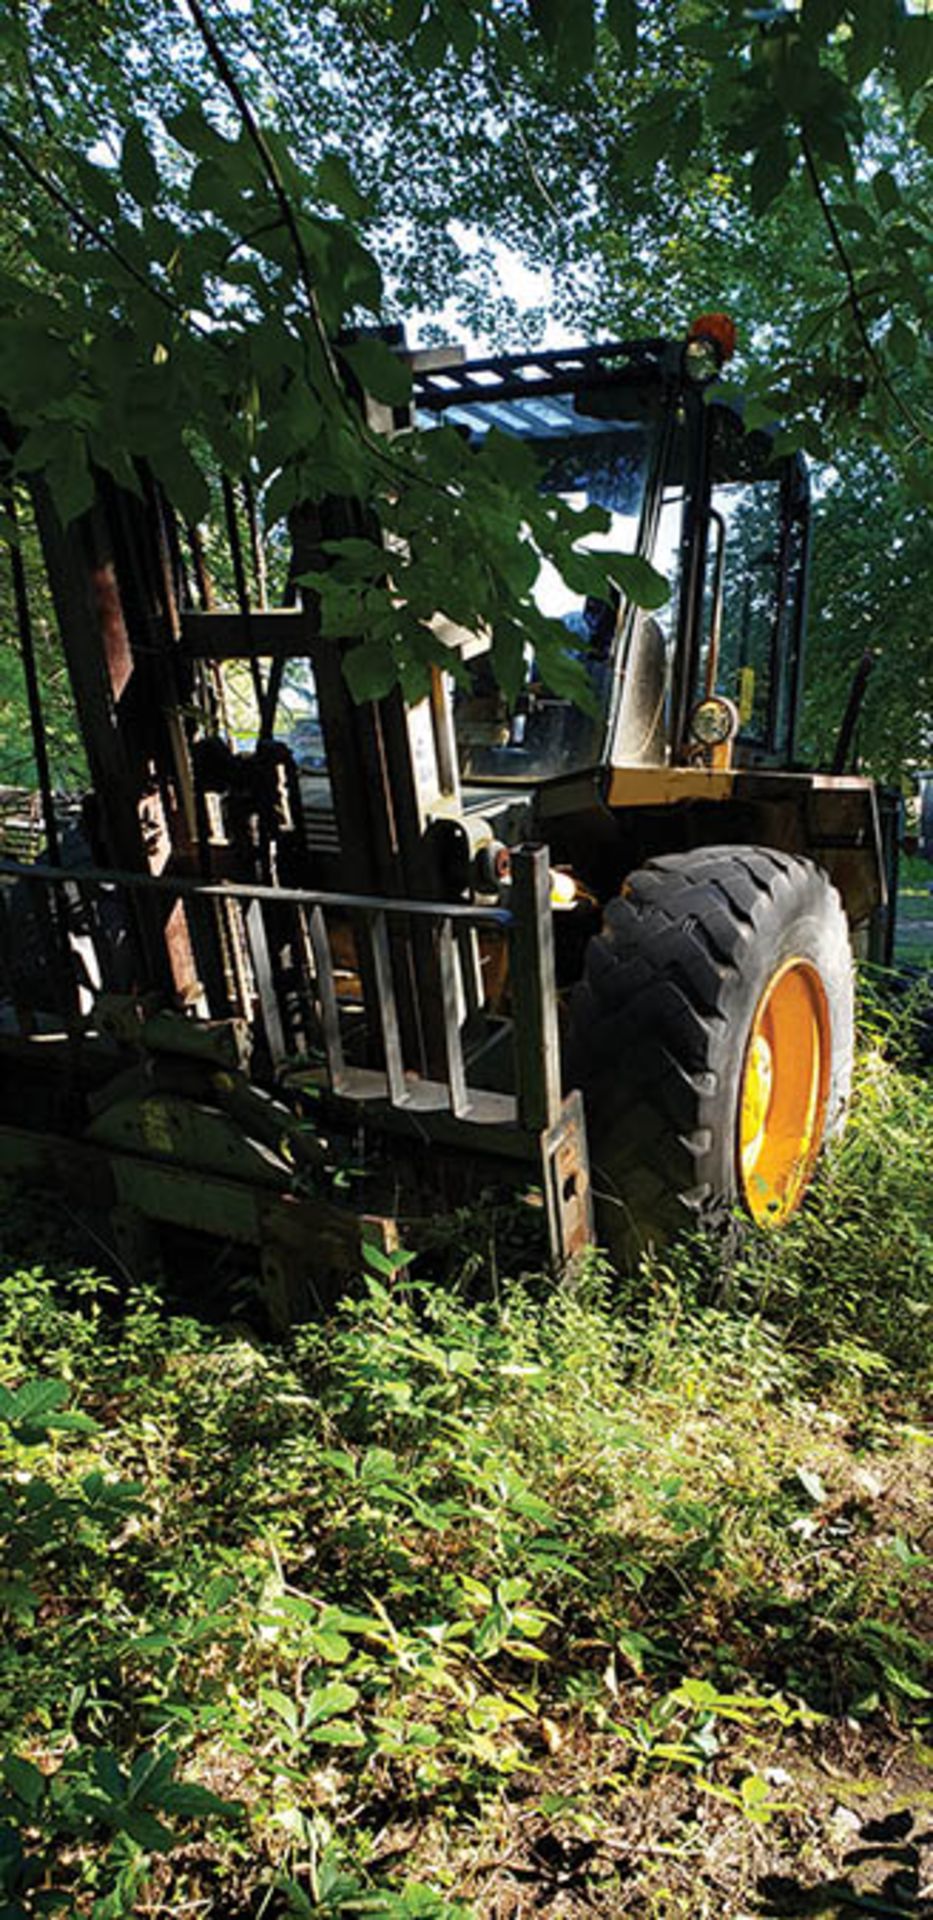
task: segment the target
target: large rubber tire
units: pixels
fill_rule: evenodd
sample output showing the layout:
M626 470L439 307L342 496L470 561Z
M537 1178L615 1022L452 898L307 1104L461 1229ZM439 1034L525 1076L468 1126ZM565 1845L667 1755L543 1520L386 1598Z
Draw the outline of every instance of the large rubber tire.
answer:
M774 983L794 971L819 998L821 1020L825 1020L819 1114L800 1191L822 1144L842 1130L849 1096L853 1055L853 967L847 923L839 896L821 869L806 859L754 847L715 847L659 858L632 874L605 912L603 931L589 943L582 977L572 995L567 1060L569 1082L585 1094L599 1238L618 1260L629 1263L645 1247L664 1245L685 1228L730 1218L740 1209L753 1212L742 1168L743 1104L753 1041Z

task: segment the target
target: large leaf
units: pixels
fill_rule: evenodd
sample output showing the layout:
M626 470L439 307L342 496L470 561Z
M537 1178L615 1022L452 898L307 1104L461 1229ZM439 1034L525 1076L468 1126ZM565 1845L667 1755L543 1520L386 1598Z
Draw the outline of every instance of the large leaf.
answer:
M311 1727L345 1714L355 1706L359 1698L358 1689L342 1681L333 1681L311 1693L306 1704L304 1714L305 1725Z
M326 154L317 167L314 178L315 187L322 198L330 202L349 218L355 220L365 217L372 209L371 202L357 187L346 160L342 154L334 152Z
M491 661L496 679L510 702L514 704L522 690L526 675L525 651L526 637L522 629L513 621L503 620L496 623L491 654Z
M409 366L382 340L374 337L361 339L349 345L341 345L340 354L364 390L375 399L391 406L403 406L411 399L412 377Z
M751 169L750 182L751 202L754 213L763 213L782 191L788 180L792 158L790 146L783 134L778 133L763 144L756 155Z
M121 156L121 177L126 190L139 205L149 209L159 196L159 175L143 129L138 121L133 121L125 133Z
M2 1762L2 1774L7 1785L21 1802L32 1810L37 1807L45 1789L45 1777L33 1763L13 1755L7 1755Z
M420 22L425 6L425 0L392 0L388 23L388 31L390 38L398 42L404 42L414 33Z
M13 1391L4 1387L0 1389L0 1416L12 1421L23 1421L37 1422L46 1414L61 1408L68 1399L68 1387L64 1382L53 1380L32 1380L23 1383Z
M151 1812L132 1805L121 1810L116 1820L117 1826L147 1852L166 1853L176 1845L176 1835Z
M648 562L640 556L613 553L605 556L607 572L623 593L639 607L652 611L666 604L671 595L668 581Z
M615 39L623 62L628 66L634 66L637 58L637 39L638 9L637 0L607 0L605 19L606 27Z
M172 445L151 449L150 456L152 467L170 499L189 524L196 525L207 513L210 506L210 492L205 478L183 444L179 441Z
M898 22L895 47L895 69L898 83L905 100L909 102L933 74L933 18L926 13L905 15Z
M311 1738L317 1743L348 1748L360 1747L366 1744L366 1738L363 1732L351 1722L336 1719L320 1725L315 1725L311 1731Z
M560 77L573 78L586 72L593 62L595 46L594 0L529 0L529 8L534 22L551 51Z
M158 1805L162 1811L184 1818L202 1818L214 1815L227 1817L238 1814L240 1810L238 1803L224 1799L198 1782L177 1781L168 1786L159 1794Z
M345 655L342 662L344 676L354 699L358 702L380 699L389 693L397 680L397 667L395 657L390 647L383 643L370 642L352 648Z

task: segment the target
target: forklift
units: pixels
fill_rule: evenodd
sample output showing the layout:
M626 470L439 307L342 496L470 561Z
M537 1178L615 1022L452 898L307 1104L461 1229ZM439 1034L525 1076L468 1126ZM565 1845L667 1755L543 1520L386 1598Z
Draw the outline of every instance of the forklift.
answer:
M537 1201L557 1272L595 1240L624 1263L683 1230L742 1214L759 1228L778 1227L798 1209L822 1149L844 1125L853 1058L853 951L884 955L891 849L875 785L854 773L801 768L794 745L802 683L810 513L806 470L715 391L735 334L725 315L703 315L683 340L658 339L469 359L449 348L412 355L413 406L400 417L360 396L373 427L450 424L478 447L493 427L528 443L544 490L610 515L607 544L647 560L670 585L662 610L576 595L545 565L534 592L543 611L562 620L590 691L585 708L548 690L528 649L522 691L510 707L490 673L488 637L436 621L458 673L434 665L426 695L354 702L343 670L348 641L323 640L314 592L297 584L347 517L346 501L293 511L281 605L270 606L257 503L242 480L219 479L217 525L185 527L145 468L137 497L99 473L93 508L65 528L39 477L30 498L92 783L80 820L64 824L52 786L23 547L13 549L14 590L46 835L40 861L0 860L0 1172L65 1192L73 1209L101 1216L124 1267L146 1272L173 1233L239 1247L256 1268L271 1321L283 1325L329 1298L373 1248L388 1272L399 1246L418 1246L436 1218L505 1185Z

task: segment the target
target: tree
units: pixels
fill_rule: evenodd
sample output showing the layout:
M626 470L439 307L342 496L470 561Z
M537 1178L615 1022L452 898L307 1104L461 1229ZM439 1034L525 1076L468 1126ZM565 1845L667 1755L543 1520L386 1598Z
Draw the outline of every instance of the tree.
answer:
M831 755L849 683L866 649L875 655L858 732L858 747L866 768L878 777L899 785L909 767L928 764L933 756L933 639L929 589L929 518L890 463L851 453L831 475L816 505L803 735L803 749L824 762Z
M405 371L376 341L333 350L339 327L446 294L458 264L449 224L452 211L558 269L558 309L593 328L682 327L692 300L732 292L743 315L768 311L748 364L751 420L783 419L782 445L800 441L822 459L857 434L881 446L919 499L930 498L930 419L924 408L931 226L924 199L933 133L933 18L886 0L813 0L764 12L698 0L429 0L340 0L323 15L294 0L260 0L235 17L194 0L32 6L23 0L3 19L5 200L10 213L0 281L0 403L18 427L14 473L44 472L66 517L90 499L89 458L130 486L141 454L189 520L207 510L211 467L252 474L271 528L300 495L336 491L376 507L399 545L389 584L383 548L362 536L343 543L322 585L326 625L367 634L349 666L358 693L419 682L439 648L424 620L439 607L464 625L489 624L497 674L514 692L529 640L553 688L583 692L558 623L544 621L530 598L540 552L593 587L596 567L574 551L587 527L556 499L536 500L520 448L495 442L478 462L447 431L388 444L362 426L347 394L357 380L390 406L406 399ZM610 569L636 599L658 593L619 558ZM497 312L482 278L472 280L472 311Z

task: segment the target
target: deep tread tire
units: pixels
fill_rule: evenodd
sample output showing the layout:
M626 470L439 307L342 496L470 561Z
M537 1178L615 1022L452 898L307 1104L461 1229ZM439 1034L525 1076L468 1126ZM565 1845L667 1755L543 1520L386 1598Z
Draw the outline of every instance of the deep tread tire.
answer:
M607 907L602 931L588 946L582 978L572 996L567 1058L568 1081L585 1093L599 1237L618 1260L631 1261L645 1246L664 1244L686 1227L730 1216L742 1202L737 1150L741 1080L748 1041L761 997L778 969L790 958L806 959L820 975L830 1015L830 1067L824 1141L840 1132L851 1085L854 1031L852 955L841 899L823 871L808 859L755 847L714 847L655 859L627 878L622 894Z

